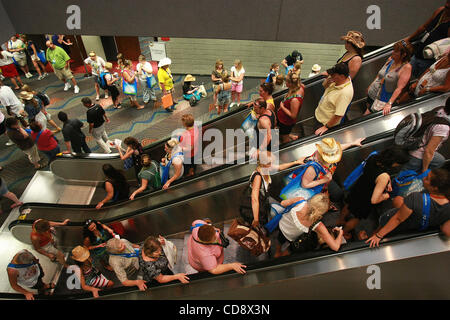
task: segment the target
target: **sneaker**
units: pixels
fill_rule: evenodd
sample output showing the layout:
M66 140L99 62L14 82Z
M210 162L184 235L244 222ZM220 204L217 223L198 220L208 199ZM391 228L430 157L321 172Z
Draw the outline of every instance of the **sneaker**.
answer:
M14 144L10 139L7 143L6 141L6 146L10 146L14 145Z
M0 76L0 80L3 80L1 81L5 80L5 78L1 73Z
M97 101L101 100L100 99L99 95L97 95L95 99Z
M108 99L109 97L106 93L104 96L105 99Z
M49 75L49 74L45 72L43 75L45 77Z
M34 76L32 74L28 72L28 73L25 74L26 79L27 78L30 78Z
M74 88L74 92L75 94L79 93L80 90L78 86L76 85Z
M71 84L67 82L66 82L64 87L64 91L69 91L67 90L71 88Z
M38 78L38 80L42 80L44 77L44 75L40 75Z

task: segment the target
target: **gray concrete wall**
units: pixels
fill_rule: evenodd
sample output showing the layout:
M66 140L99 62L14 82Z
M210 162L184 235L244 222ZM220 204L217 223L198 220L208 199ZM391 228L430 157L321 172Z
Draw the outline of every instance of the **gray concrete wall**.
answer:
M15 29L10 20L4 7L2 2L0 2L0 19L1 23L0 34L0 44L2 44L8 40L9 40L12 35L15 34Z
M326 70L330 66L334 65L336 61L345 50L343 45L328 44L262 41L208 39L172 38L166 42L166 55L172 59L173 64L171 69L174 73L181 74L211 74L214 66L216 59L223 59L225 68L229 70L232 66L235 59L240 59L243 63L247 76L264 77L266 76L272 63L280 63L290 53L297 48L302 54L304 59L304 63L302 69L302 77L307 78L313 64L317 63L322 66L322 70ZM141 51L150 59L150 55L148 45L153 39L152 37L140 37ZM283 72L282 66L279 72Z
M129 1L121 0L1 0L6 11L17 32L29 34L58 34L140 36L165 36L183 38L203 38L278 41L289 41L315 43L340 43L339 36L349 30L358 30L363 33L369 45L385 45L409 35L428 19L437 8L445 4L445 0L252 0L166 0L162 1L136 0ZM73 26L65 24L71 15L66 13L69 6L77 4L81 11L81 23L79 29L71 30ZM374 5L379 18L377 24L371 23Z

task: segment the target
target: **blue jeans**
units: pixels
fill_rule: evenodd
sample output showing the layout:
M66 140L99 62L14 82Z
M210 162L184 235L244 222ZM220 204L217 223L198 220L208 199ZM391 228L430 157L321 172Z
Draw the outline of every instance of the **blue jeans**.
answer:
M58 145L55 149L48 151L44 151L42 150L43 153L48 157L49 161L51 161L55 158L58 153L60 153L60 148Z
M410 62L410 63L412 67L412 78L419 78L435 61L436 60L430 59L425 60L415 57L417 56L413 56Z
M410 156L410 158L409 162L405 164L402 168L402 170L413 170L417 172L422 172L422 160L412 156ZM438 168L442 167L444 164L446 160L445 159L440 153L437 152L436 151L432 160L429 165L429 169Z

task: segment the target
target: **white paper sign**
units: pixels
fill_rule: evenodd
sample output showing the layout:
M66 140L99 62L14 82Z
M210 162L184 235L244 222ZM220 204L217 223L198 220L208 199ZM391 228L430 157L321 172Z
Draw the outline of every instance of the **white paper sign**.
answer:
M152 61L159 61L167 57L166 54L165 42L153 42L149 44L150 52Z

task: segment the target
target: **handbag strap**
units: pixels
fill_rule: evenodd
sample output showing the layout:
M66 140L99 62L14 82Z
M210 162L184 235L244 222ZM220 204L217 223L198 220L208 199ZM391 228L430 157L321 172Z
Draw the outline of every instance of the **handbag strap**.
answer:
M226 246L223 244L218 242L212 243L205 243L198 240L193 236L192 235L192 239L196 242L203 245L217 245L225 248ZM206 224L203 223L199 223L192 226L190 228L191 233L193 230L194 229L202 226ZM221 230L220 233L222 233Z
M118 253L120 254L114 253L109 253L109 255L125 257L126 258L131 258L138 257L140 252L140 249L136 248L133 253Z
M419 230L421 231L425 230L428 226L429 225L430 211L430 205L431 199L430 194L426 193L423 193L422 198L423 196L423 204L422 213L421 226Z

